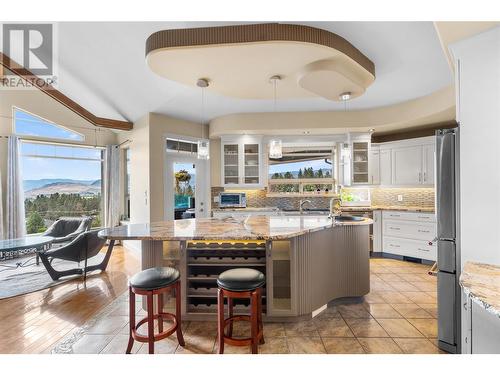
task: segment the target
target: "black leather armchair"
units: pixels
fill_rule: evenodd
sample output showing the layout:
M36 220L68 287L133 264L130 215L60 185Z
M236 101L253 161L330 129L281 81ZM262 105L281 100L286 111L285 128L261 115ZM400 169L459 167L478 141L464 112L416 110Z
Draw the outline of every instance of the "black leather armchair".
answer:
M79 275L83 274L85 280L87 272L95 270L105 271L113 249L114 241L110 241L109 247L103 260L100 264L90 266L86 265L89 259L97 255L105 244L106 240L98 237L98 230L80 233L73 241L61 247L51 249L38 253L41 260L47 271L53 280L57 280L63 276L74 275ZM60 271L56 270L52 266L53 259L59 259L76 262L84 262L84 267Z
M71 241L77 237L80 234L89 230L90 230L92 222L92 217L62 217L55 221L43 234L45 236L50 236L54 238L53 244L59 244Z

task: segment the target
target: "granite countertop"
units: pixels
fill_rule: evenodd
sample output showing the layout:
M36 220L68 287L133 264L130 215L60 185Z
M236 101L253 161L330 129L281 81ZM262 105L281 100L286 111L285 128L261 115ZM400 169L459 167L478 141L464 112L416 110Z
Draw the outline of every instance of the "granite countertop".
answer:
M175 220L145 224L132 224L101 230L98 235L106 239L122 240L226 240L277 240L290 238L312 232L330 228L334 226L366 225L373 224L372 220L367 218L358 222L335 222L327 216L310 215L306 216L277 216L251 215L243 218L210 218Z
M500 266L473 262L466 262L461 274L459 283L462 287L464 292L474 301L478 303L491 313L500 317Z
M354 211L364 211L362 210L371 211L375 210L396 211L406 211L434 213L435 209L434 207L412 206L399 206L395 205L391 206L375 205L367 207L343 206L341 207L341 211L345 212Z
M231 207L227 208L216 208L212 209L212 211L219 212L253 212L266 211L264 212L273 211L279 211L281 210L277 207L250 207L240 208L234 207Z
M411 206L391 206L373 205L371 206L360 207L352 206L342 206L341 209L342 212L358 211L371 211L376 210L397 211L420 212L431 213L435 213L435 207ZM267 212L272 211L280 211L279 207L248 207L244 208L215 208L211 211L218 212L254 212L263 211Z

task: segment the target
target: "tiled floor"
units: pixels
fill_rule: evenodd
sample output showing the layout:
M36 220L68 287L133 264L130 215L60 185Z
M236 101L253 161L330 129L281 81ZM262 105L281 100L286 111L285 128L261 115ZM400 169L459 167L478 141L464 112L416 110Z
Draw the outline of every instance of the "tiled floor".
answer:
M259 347L259 353L388 353L440 353L436 345L437 328L436 311L436 278L426 274L430 266L388 259L371 259L371 292L359 301L333 305L312 320L295 323L264 323L265 344ZM125 293L73 336L69 336L54 350L78 353L124 353L128 339L127 296ZM186 345L180 348L174 335L155 344L155 353L215 353L217 349L216 344L216 322L185 322L183 329ZM225 345L225 353L248 353L250 348ZM243 336L248 334L248 326L242 322L234 328L234 336ZM133 353L147 353L147 344L134 343Z

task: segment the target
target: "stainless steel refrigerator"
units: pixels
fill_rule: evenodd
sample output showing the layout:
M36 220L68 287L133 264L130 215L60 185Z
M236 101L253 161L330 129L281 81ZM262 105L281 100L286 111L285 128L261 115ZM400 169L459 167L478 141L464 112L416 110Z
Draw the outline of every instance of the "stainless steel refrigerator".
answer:
M460 260L459 218L459 128L436 130L436 204L437 226L437 244L438 288L437 292L438 300L438 344L441 349L453 353L460 353L461 339L461 318L460 314L461 292L458 283L461 269Z

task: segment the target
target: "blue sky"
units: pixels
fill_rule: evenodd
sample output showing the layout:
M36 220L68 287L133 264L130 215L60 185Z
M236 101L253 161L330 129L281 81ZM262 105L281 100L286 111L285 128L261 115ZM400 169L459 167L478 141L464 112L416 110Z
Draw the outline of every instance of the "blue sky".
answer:
M297 171L301 168L303 169L312 167L315 171L320 169L331 169L331 165L324 162L324 160L315 160L311 161L304 162L288 163L272 165L269 165L269 174L278 173L283 173L287 171Z
M23 180L56 179L95 180L101 179L101 166L99 161L76 160L66 159L56 159L22 156L22 161ZM47 138L56 138L70 140L83 140L83 137L78 133L70 131L28 113L15 109L15 118L16 134L36 136ZM100 149L57 146L22 142L21 153L31 155L89 158L100 158Z
M14 113L15 119L16 134L24 135L37 136L48 138L56 138L76 141L83 141L84 137L80 134L66 129L44 120L41 118L30 114L16 108Z
M22 171L24 180L50 179L59 178L64 179L87 180L97 180L101 179L101 167L99 162L93 161L68 160L62 159L36 158L30 157L22 157Z

